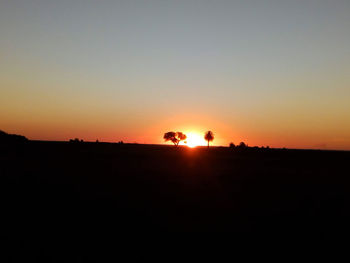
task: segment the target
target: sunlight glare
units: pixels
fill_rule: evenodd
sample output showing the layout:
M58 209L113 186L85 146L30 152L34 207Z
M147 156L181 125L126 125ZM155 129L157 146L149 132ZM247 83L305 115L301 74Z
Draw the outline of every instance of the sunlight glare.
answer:
M191 148L193 148L197 146L205 146L206 144L206 142L203 135L199 133L193 132L185 132L185 133L187 136L187 142L188 143L184 144Z

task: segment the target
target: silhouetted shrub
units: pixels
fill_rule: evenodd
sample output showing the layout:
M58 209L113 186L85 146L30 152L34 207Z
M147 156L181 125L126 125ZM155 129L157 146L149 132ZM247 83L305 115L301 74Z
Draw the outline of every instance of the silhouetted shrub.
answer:
M243 142L239 142L241 143L238 145L238 148L243 149L247 148L249 146L247 145Z
M236 146L232 141L229 145L230 148L234 149Z
M236 149L240 151L244 151L248 150L248 145L246 143L242 142L240 142L239 145L236 146Z
M117 144L123 144L125 143L121 140L122 141L118 141Z

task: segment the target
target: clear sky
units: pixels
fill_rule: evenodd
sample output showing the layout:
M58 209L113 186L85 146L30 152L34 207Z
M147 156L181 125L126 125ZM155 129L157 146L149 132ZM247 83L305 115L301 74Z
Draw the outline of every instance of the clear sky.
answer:
M22 134L31 139L62 140L78 137L85 140L116 141L147 143L163 143L162 134L170 130L201 133L211 129L216 135L213 145L226 145L230 142L238 143L243 140L250 145L268 145L272 147L339 149L350 149L350 0L305 0L285 1L281 0L201 1L183 0L106 1L42 0L0 0L0 129L10 133Z

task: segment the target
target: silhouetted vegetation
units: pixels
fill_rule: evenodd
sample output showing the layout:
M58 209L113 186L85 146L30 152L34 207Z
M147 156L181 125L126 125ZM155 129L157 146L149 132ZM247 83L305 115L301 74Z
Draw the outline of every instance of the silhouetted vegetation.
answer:
M213 141L214 139L214 135L212 131L207 131L204 136L204 138L208 143L208 149L209 147L209 142Z
M260 148L256 146L254 147L248 147L247 143L241 142L237 145L235 145L232 141L229 145L229 148L234 150L237 151L247 151L248 149L252 150L256 150Z
M184 133L180 132L175 132L171 131L166 133L165 133L163 137L165 141L169 141L173 142L175 146L179 146L178 145L181 141L186 140L187 136Z
M235 145L232 141L229 145L229 148L238 151L255 151L264 150L268 150L271 148L268 146L260 146L262 147L257 146L249 147L245 142L241 142L237 145Z
M238 146L238 148L243 149L247 148L249 146L243 142L240 142Z
M81 138L81 140L78 138L74 138L76 139L70 139L69 142L74 143L83 143L84 142Z
M13 134L9 134L1 130L0 131L0 144L4 144L23 143L28 141L28 140L25 136Z
M116 143L121 145L125 143L121 140L122 141L119 141Z

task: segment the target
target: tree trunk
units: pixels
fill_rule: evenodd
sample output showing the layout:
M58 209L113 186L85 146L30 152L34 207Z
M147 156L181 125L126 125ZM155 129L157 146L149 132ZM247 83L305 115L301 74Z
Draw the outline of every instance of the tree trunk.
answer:
M209 139L208 141L208 149L209 147Z

